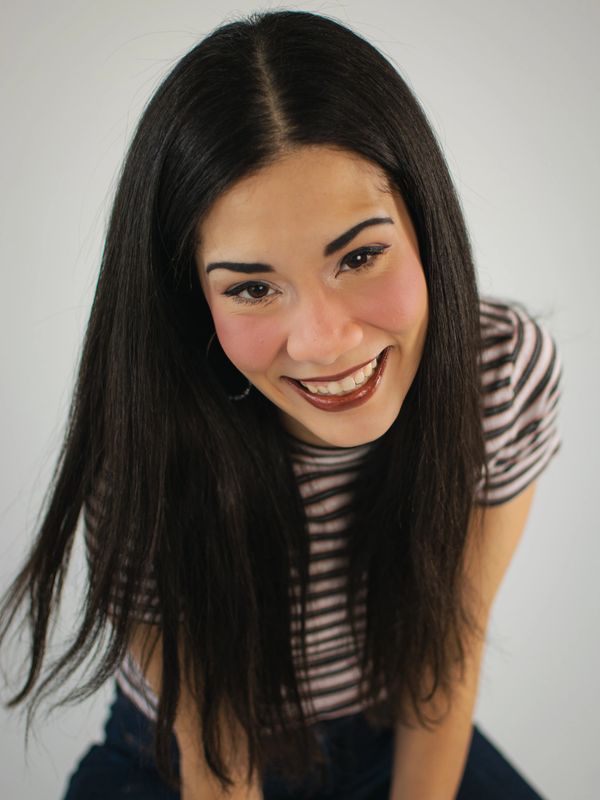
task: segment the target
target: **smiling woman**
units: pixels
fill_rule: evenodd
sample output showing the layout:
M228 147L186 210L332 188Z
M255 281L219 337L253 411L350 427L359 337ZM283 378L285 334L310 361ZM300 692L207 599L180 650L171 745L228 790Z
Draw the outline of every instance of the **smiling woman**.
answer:
M198 226L197 265L200 280L224 353L250 383L278 408L284 428L306 442L347 447L379 439L394 422L416 374L425 342L428 314L427 286L414 230L404 202L380 168L348 151L320 146L306 146L295 149L224 192ZM241 274L257 275L252 281L239 279ZM340 230L345 231L326 244Z
M552 336L518 304L480 297L465 224L442 153L420 106L396 70L366 41L332 19L303 12L259 13L216 29L177 64L151 99L131 143L115 198L65 442L40 531L0 610L0 642L21 608L32 637L28 670L10 705L29 700L32 709L90 656L97 670L61 701L85 698L115 673L117 692L103 743L88 750L70 779L65 800L133 798L321 798L325 800L534 798L538 795L471 723L483 643L492 602L523 529L536 480L561 445L556 423L561 367ZM69 649L43 672L46 644L82 511L89 569L81 623Z

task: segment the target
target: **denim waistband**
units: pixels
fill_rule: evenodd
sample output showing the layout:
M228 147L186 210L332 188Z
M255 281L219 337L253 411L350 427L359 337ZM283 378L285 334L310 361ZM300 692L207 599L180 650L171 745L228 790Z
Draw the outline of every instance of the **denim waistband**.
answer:
M388 796L393 746L393 733L391 729L374 730L361 713L348 716L320 721L314 725L325 757L325 764L306 779L300 786L287 783L280 774L267 770L263 780L263 795L266 800L284 800L306 796L324 800L343 797L347 800L360 800ZM132 757L141 767L155 767L153 747L154 721L147 718L115 683L116 695L106 727L106 743ZM178 765L179 752L174 734L171 742L174 765ZM382 787L380 796L377 790L378 786Z

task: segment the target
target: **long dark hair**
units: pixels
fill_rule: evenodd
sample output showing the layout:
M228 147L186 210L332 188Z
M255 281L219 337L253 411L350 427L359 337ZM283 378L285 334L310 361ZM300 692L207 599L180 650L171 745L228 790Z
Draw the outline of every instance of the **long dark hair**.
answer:
M302 775L319 751L305 714L290 645L290 569L298 571L305 604L309 557L304 515L285 439L272 405L255 391L241 403L229 402L225 378L204 358L213 323L194 266L194 239L199 221L224 190L292 148L315 144L347 149L379 165L402 194L415 228L429 295L429 325L421 364L396 421L372 447L354 485L353 522L349 531L348 610L354 622L359 590L366 586L367 624L362 663L364 699L374 724L385 716L377 702L385 686L389 720L415 711L425 725L421 703L439 687L450 694L452 669L464 663L465 638L477 629L461 580L466 537L476 483L485 467L480 409L478 293L467 232L445 161L418 102L393 66L369 43L332 19L304 12L282 11L255 14L216 29L173 68L148 104L130 146L116 194L66 435L40 528L24 566L4 596L1 609L0 642L24 606L32 643L22 688L7 702L10 708L29 698L30 711L91 656L95 659L94 675L55 705L88 697L111 675L124 655L136 620L136 601L151 570L156 582L164 670L156 730L156 754L161 774L177 787L168 753L182 674L186 675L197 701L206 760L225 787L229 778L216 731L221 707L230 708L247 735L251 770L283 759L287 775ZM94 524L100 546L91 561L80 624L67 649L42 672L50 622L56 612L82 509L101 481L107 487ZM119 614L110 615L118 592Z

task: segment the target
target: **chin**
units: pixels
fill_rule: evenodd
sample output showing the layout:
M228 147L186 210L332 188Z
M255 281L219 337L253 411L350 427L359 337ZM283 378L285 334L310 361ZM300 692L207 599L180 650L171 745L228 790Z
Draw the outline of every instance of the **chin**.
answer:
M355 422L347 425L337 425L333 424L322 430L316 429L310 430L305 428L301 433L296 433L296 437L311 443L334 447L347 448L367 444L377 440L387 432L397 417L395 413L388 422L378 420L376 424L359 425Z
M377 440L385 433L385 429L381 431L374 432L369 435L365 434L360 435L356 433L350 434L346 436L336 436L328 435L327 439L323 438L322 441L324 445L335 447L346 448L364 445Z
M306 443L320 446L346 448L363 445L377 440L387 432L399 415L403 403L397 394L395 398L383 397L370 408L361 406L345 412L334 412L318 411L304 415L291 414L289 410L280 407L280 418L283 425L292 436Z

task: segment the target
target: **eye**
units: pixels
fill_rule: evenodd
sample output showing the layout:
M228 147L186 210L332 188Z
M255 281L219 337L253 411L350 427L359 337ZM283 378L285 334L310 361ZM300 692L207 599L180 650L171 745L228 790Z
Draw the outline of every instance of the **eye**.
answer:
M245 283L237 285L226 290L224 294L230 297L237 302L243 303L256 304L272 298L276 293L269 285L259 282L245 282ZM274 293L269 294L269 290Z
M373 246L361 248L352 252L345 256L341 263L349 267L349 271L356 272L373 265L376 260L384 251L388 249L389 245L382 246Z

